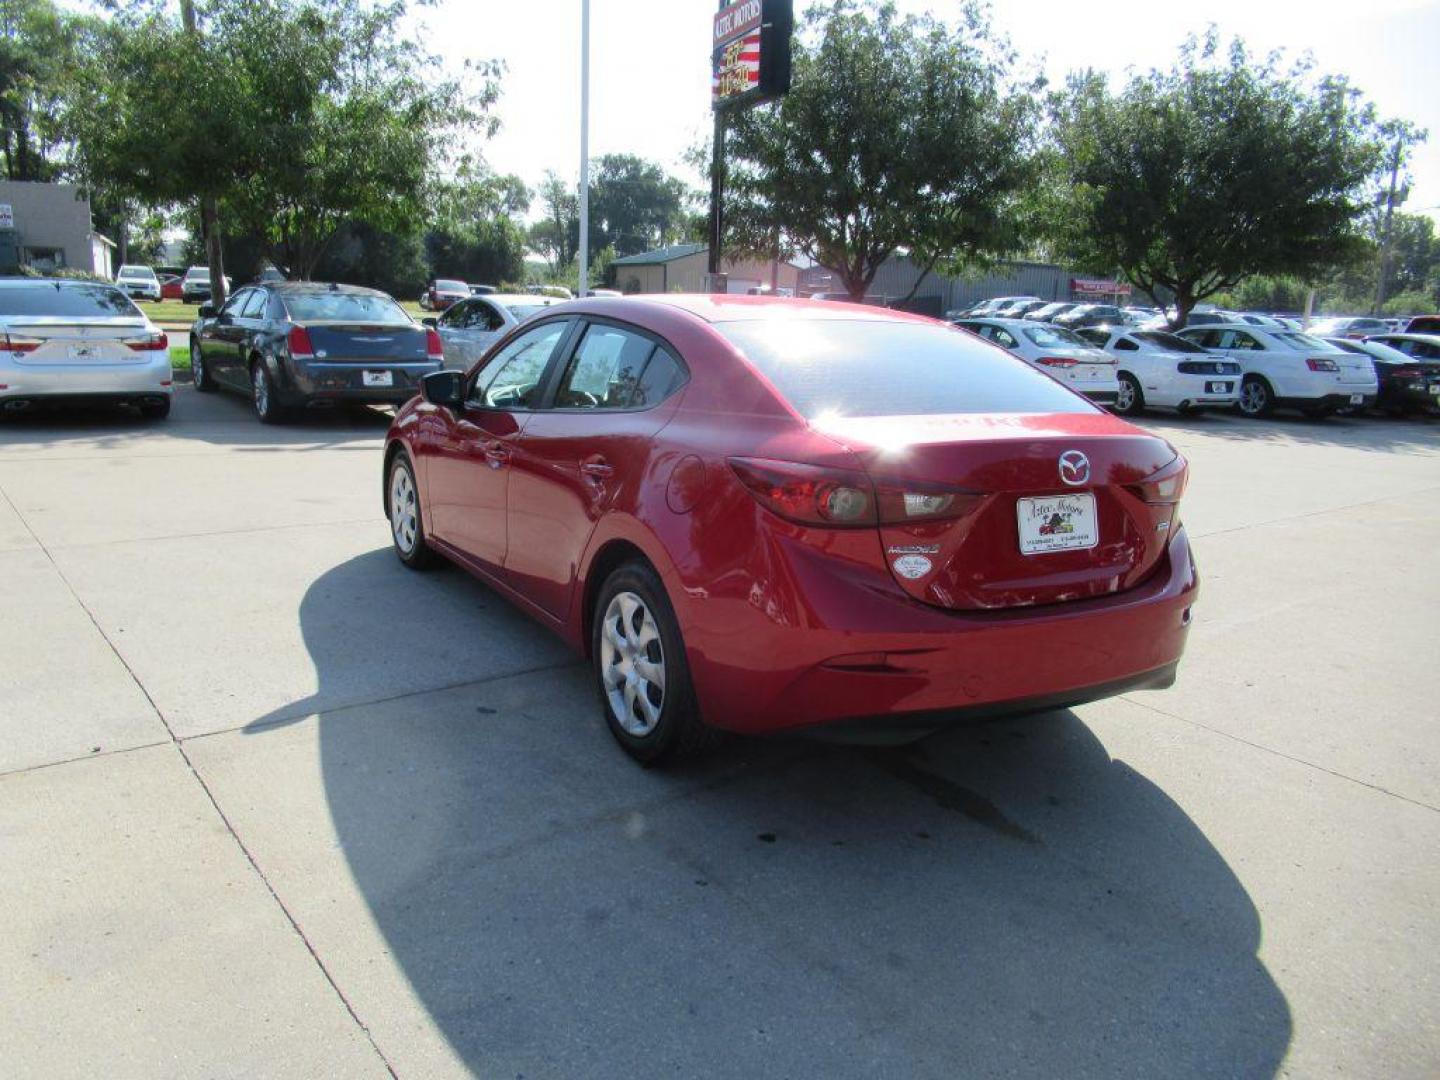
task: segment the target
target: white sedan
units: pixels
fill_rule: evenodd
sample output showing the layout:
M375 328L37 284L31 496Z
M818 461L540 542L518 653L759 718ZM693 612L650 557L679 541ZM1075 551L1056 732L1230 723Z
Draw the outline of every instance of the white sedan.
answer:
M1068 387L1099 403L1112 404L1117 400L1119 389L1115 359L1071 331L1022 319L982 318L961 318L954 323L1004 348Z
M1095 327L1079 331L1079 335L1101 348L1116 359L1119 389L1114 411L1127 415L1138 413L1148 406L1171 408L1185 414L1208 408L1232 408L1238 401L1241 367L1226 356L1211 353L1182 337L1161 331L1122 330L1106 327Z
M0 280L0 407L7 412L23 411L45 404L108 402L136 406L144 417L159 420L169 414L174 388L166 334L156 327L121 289L111 284L84 281L16 278Z
M1254 419L1266 415L1278 407L1294 408L1314 418L1327 416L1342 408L1363 408L1374 404L1378 391L1378 382L1369 358L1348 353L1319 338L1297 332L1264 329L1248 324L1188 327L1178 334L1209 352L1221 353L1240 364L1242 374L1238 407L1241 413Z
M444 357L444 368L454 370L468 370L493 343L521 321L551 306L564 302L561 298L530 294L488 294L472 297L453 303L439 318L426 318L422 320L427 326L433 326L439 331Z

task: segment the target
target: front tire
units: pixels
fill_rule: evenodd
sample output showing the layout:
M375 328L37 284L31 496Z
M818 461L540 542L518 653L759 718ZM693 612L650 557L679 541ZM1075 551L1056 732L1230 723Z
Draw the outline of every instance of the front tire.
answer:
M1143 411L1145 406L1143 393L1139 384L1133 375L1122 371L1118 376L1119 387L1114 408L1115 412L1121 415L1130 416L1137 415Z
M620 565L605 581L597 598L591 632L592 662L603 715L613 737L631 757L647 767L676 762L704 753L720 740L720 733L704 724L699 715L678 622L659 577L647 563L636 561Z
M1273 411L1274 405L1273 393L1268 383L1264 379L1257 376L1248 376L1243 380L1237 406L1242 415L1254 419L1265 417Z
M285 420L285 413L276 396L275 386L266 366L262 360L256 359L251 366L252 401L257 418L262 424L276 424Z
M216 387L216 383L204 363L202 350L199 340L192 337L190 341L190 353L193 385L198 392L212 392Z
M386 490L387 494L386 507L390 518L393 546L397 556L404 565L413 570L425 570L435 566L437 557L426 541L423 516L413 469L407 454L402 449L393 456L387 478Z

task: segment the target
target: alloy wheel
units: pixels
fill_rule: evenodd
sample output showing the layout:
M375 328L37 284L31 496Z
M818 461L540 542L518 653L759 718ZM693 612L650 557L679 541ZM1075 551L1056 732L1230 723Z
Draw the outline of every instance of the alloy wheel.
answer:
M270 408L269 393L269 386L263 366L257 362L254 366L252 374L252 385L255 409L258 415L263 418L268 416Z
M201 350L198 342L192 339L190 345L190 353L193 385L198 388L202 387L204 380L203 359Z
M633 592L617 592L606 608L601 636L601 667L604 690L614 718L629 735L640 737L650 734L659 722L664 703L666 673L664 653L658 624L642 598Z
M1116 401L1116 408L1118 412L1127 413L1133 410L1135 406L1135 395L1133 386L1128 379L1120 378Z
M408 469L398 463L392 470L390 489L390 516L394 541L402 554L408 555L414 550L418 536L418 511L414 484Z
M1258 416L1264 411L1268 403L1268 394L1263 383L1256 380L1248 380L1242 385L1240 394L1239 403L1242 412L1252 416Z

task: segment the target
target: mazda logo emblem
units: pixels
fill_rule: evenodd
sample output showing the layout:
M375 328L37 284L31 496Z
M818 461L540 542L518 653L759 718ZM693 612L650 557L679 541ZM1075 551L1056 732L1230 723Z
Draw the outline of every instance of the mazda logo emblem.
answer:
M1059 472L1062 482L1070 486L1080 486L1088 482L1090 478L1090 464L1085 454L1077 450L1070 450L1061 454L1059 458Z

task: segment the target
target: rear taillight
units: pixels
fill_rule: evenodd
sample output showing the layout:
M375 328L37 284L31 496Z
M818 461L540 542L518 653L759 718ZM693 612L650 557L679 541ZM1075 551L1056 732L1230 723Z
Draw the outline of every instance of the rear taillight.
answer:
M1077 363L1076 359L1068 358L1042 357L1037 361L1040 365L1057 368L1073 368Z
M435 328L426 328L426 346L427 358L431 361L443 362L443 346L440 336Z
M43 343L43 339L7 333L4 338L5 342L5 348L9 351L19 353L26 353L34 351Z
M133 351L158 351L167 350L169 346L168 338L165 332L157 331L142 337L125 339L124 344Z
M729 462L738 479L762 505L785 519L807 525L831 527L856 527L915 523L959 517L972 511L983 496L973 491L883 479L875 483L865 474L848 470L779 461L733 458Z
M1309 370L1316 372L1336 372L1339 370L1335 361L1327 358L1307 358L1306 363Z
M1393 377L1402 379L1413 378L1420 378L1424 374L1422 370L1418 368L1397 368L1391 373Z
M1188 463L1183 457L1179 456L1154 474L1137 483L1126 486L1147 503L1156 504L1175 504L1179 502L1184 493L1188 480Z
M297 359L307 360L314 358L315 352L308 330L302 326L293 326L289 332L287 339L287 346L291 359Z

